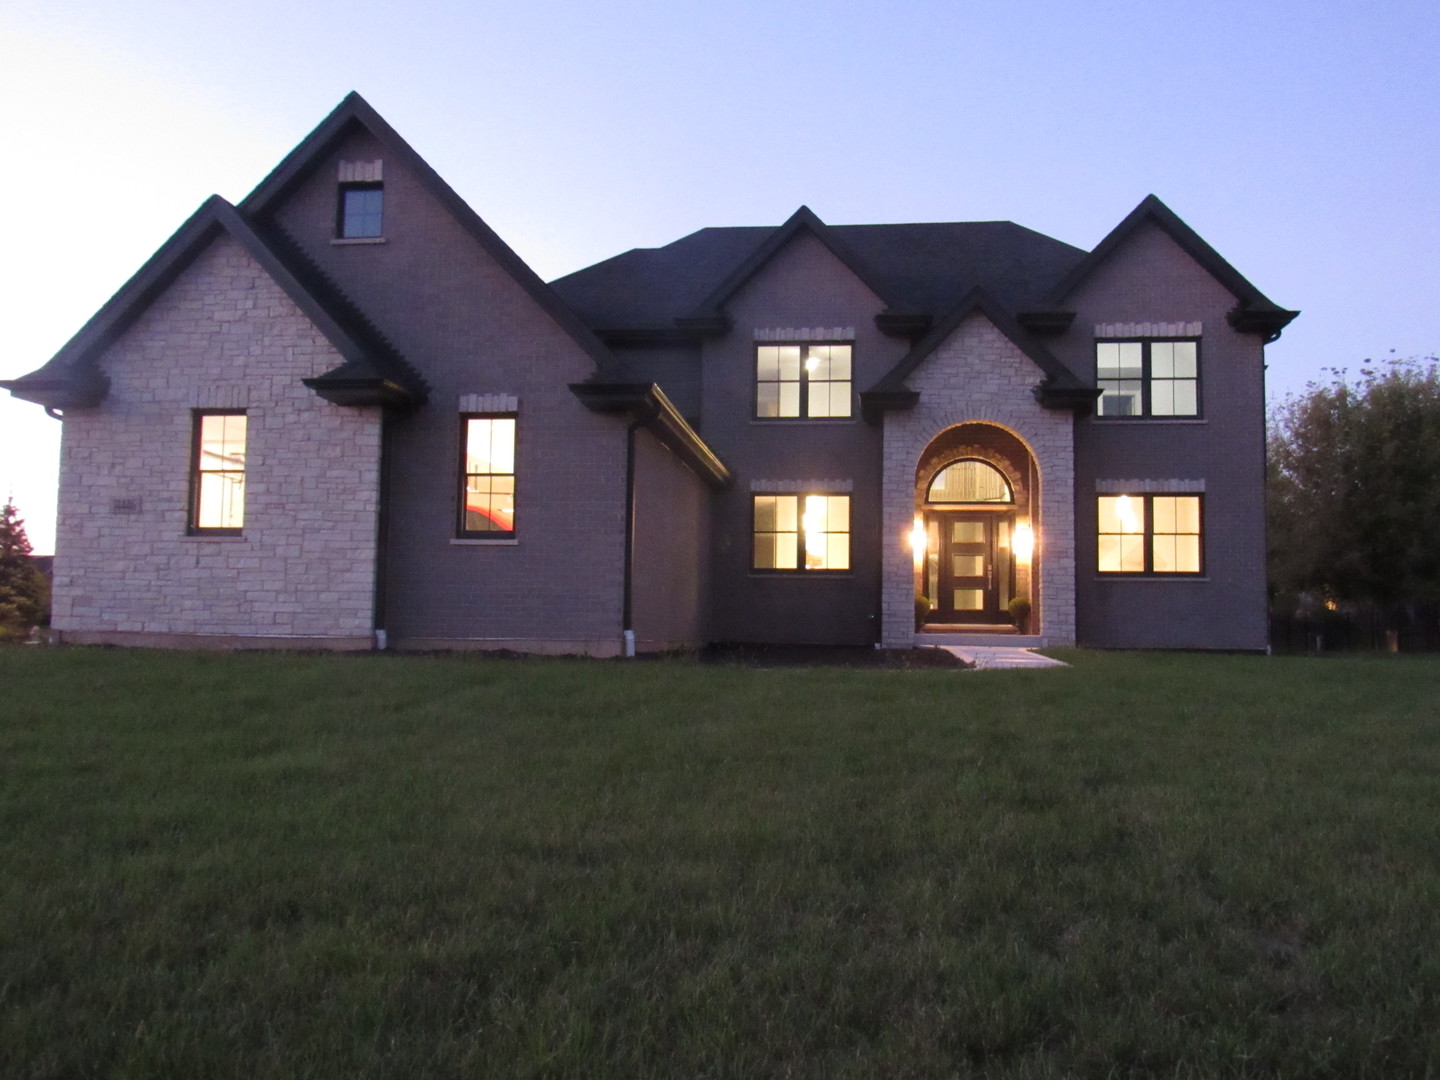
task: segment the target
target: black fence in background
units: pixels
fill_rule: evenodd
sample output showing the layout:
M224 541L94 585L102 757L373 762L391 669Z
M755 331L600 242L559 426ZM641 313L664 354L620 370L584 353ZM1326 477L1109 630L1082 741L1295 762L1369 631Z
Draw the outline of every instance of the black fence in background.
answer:
M1275 653L1386 652L1440 652L1440 605L1408 605L1395 613L1380 610L1328 611L1290 615L1272 615L1270 622L1271 646Z

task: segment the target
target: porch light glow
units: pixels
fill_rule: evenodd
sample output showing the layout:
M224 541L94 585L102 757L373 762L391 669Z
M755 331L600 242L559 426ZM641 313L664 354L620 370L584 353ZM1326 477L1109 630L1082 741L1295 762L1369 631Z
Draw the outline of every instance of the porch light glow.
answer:
M922 564L927 549L927 534L923 518L916 517L909 535L909 541L917 568Z
M1030 562L1033 556L1035 545L1035 539L1032 527L1028 522L1021 522L1015 525L1012 542L1013 553L1019 562Z

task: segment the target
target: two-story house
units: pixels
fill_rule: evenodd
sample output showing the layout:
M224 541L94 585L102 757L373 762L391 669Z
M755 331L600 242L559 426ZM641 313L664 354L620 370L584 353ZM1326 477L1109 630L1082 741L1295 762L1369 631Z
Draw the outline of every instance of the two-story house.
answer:
M1018 642L1126 647L1265 648L1263 349L1296 314L1273 304L1155 197L1148 197L1089 253L1007 222L831 226L803 207L779 227L707 228L661 248L634 250L546 285L371 108L353 93L237 207L213 196L42 369L0 385L64 418L53 623L60 640L158 645L477 648L612 655L716 641L911 644L1004 634Z

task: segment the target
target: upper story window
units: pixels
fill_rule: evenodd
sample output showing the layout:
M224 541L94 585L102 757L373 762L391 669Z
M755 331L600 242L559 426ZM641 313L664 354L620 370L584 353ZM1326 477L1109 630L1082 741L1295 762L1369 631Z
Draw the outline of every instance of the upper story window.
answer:
M852 414L852 347L847 344L802 344L768 345L757 345L756 382L756 417L761 418L849 418Z
M462 418L462 452L460 506L458 534L461 539L509 539L515 536L515 479L516 416L512 415L495 416L468 416Z
M336 216L336 237L340 239L377 239L383 236L384 191L383 186L383 160L367 161L339 161L338 166L338 192Z
M195 534L218 535L240 535L244 523L247 423L246 413L233 412L199 412L195 414L193 462L192 467L190 533Z
M1096 343L1096 379L1102 392L1097 413L1102 417L1194 417L1199 415L1198 340L1143 340L1139 341L1101 341Z
M340 185L337 236L343 239L370 238L383 236L383 184L368 182Z
M769 571L817 571L850 570L850 499L849 495L793 494L753 496L753 569Z

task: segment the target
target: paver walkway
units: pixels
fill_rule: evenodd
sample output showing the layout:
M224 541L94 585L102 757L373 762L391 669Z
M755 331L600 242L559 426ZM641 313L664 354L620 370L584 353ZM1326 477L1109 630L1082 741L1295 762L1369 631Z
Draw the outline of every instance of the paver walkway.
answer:
M1014 647L972 646L934 646L944 649L962 660L973 665L975 670L1015 669L1026 668L1032 669L1068 666L1061 661L1038 654L1032 650Z

